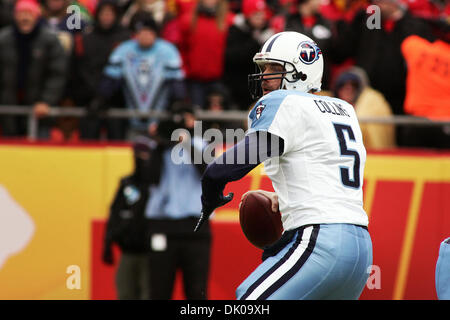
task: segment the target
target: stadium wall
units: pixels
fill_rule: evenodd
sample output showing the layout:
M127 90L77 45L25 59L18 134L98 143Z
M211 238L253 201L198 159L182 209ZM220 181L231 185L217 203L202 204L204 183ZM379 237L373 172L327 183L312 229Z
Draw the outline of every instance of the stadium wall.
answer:
M109 208L120 178L132 170L131 149L125 145L60 145L8 143L2 142L0 146L0 299L115 299L114 279L115 267L104 266L100 259L104 228ZM440 242L450 235L450 152L416 151L369 152L366 166L364 188L365 207L370 219L369 230L373 239L375 267L361 299L436 299L434 273ZM241 194L250 189L272 190L271 183L260 166L240 181L229 184L226 190L235 192L235 199L216 213L213 222L213 243L209 293L209 299L233 299L235 287L259 264L261 251L247 242L239 227L237 210ZM183 299L181 282L179 278L175 284L174 299ZM116 258L121 253L116 249Z

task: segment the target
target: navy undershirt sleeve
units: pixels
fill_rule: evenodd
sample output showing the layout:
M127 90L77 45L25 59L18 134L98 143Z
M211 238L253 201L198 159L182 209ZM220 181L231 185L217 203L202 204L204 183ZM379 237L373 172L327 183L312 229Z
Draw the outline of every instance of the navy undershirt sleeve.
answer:
M282 155L284 150L284 140L277 136L264 131L257 131L248 135L232 148L228 150L208 166L202 177L202 200L203 206L214 207L215 205L223 195L223 190L228 182L239 180L261 163L270 158Z

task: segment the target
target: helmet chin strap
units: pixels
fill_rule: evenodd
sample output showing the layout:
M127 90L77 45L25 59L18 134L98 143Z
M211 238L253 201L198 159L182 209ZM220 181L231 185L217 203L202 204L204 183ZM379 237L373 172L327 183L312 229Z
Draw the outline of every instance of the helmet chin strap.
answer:
M303 73L300 71L301 72L297 72L293 74L293 79L301 80L302 81L306 81L307 77L307 75Z
M287 89L286 82L293 83L297 83L300 81L306 81L307 77L307 75L300 71L298 73L295 69L290 72L294 73L292 75L292 79L295 81L290 81L284 76L279 89ZM308 84L306 87L306 92L308 92L311 90L312 84ZM296 89L298 88L298 84L296 87L294 84L294 88Z

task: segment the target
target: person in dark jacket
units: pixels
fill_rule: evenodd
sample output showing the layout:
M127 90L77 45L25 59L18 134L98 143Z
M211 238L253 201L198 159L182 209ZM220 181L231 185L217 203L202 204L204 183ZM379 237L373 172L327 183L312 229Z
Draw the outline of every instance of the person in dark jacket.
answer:
M48 114L50 106L58 104L64 92L68 62L67 57L56 36L42 25L40 21L41 9L35 0L19 0L16 4L14 14L14 25L5 28L0 31L0 105L21 105L32 106L35 116L42 117ZM14 137L26 135L27 130L25 117L9 116L2 115L0 122L3 136ZM44 137L48 134L41 131L40 137Z
M202 300L208 298L208 279L210 267L211 233L209 222L205 222L205 228L198 232L193 231L201 210L201 185L200 178L206 167L206 163L203 157L207 141L195 133L195 117L192 105L179 102L172 106L172 118L159 123L157 135L164 142L163 158L160 183L152 191L144 214L149 218L150 240L150 250L149 254L150 266L150 298L157 300L169 300L172 296L177 271L182 271L184 293L187 300ZM185 129L178 131L180 142L175 144L173 132L177 129Z
M403 106L406 92L406 63L401 52L401 45L404 39L414 34L431 41L433 37L429 26L421 20L412 16L398 0L377 0L372 2L380 8L381 20L379 28L368 28L369 17L365 11L359 12L354 19L340 41L340 55L344 52L346 56L354 59L357 66L365 70L374 89L382 93L391 107L394 115L404 115L404 110ZM407 139L402 132L402 128L397 126L397 145L402 146Z
M134 140L133 149L135 168L132 174L121 179L119 186L111 206L105 234L102 261L107 264L114 264L112 245L117 244L122 252L116 276L116 285L119 299L136 300L149 298L149 267L148 263L149 239L148 224L144 214L152 185L158 184L160 175L161 159L158 145L156 141L140 135Z
M405 96L406 74L406 64L401 52L401 44L405 38L414 34L418 35L425 39L432 40L431 29L421 20L412 16L400 2L396 0L378 0L372 2L379 6L381 15L381 23L380 28L368 29L367 22L369 17L365 11L360 11L355 17L348 29L346 33L342 36L340 49L341 53L345 51L347 57L351 57L355 59L356 65L364 69L368 75L372 87L383 94L391 106L395 115L404 114L403 105Z
M131 37L131 32L120 25L120 12L118 4L116 0L101 0L97 7L94 26L88 28L79 41L75 42L74 58L73 65L73 76L70 87L74 104L78 106L88 106L94 98L104 70L111 52L121 43L127 40ZM108 140L124 140L124 121L121 119L106 119L103 121L97 117L91 114L80 121L80 135L82 139L99 139L102 125L106 127ZM112 107L123 108L125 103L120 91L110 99Z
M7 26L13 23L13 10L15 1L13 0L0 0L0 28Z
M242 6L242 15L236 16L234 24L230 27L227 39L225 54L224 82L230 92L233 102L240 108L238 109L247 111L253 101L248 93L247 75L254 73L254 66L247 62L252 60L254 55L259 51L264 42L274 34L274 31L268 26L267 7L265 0L244 0Z

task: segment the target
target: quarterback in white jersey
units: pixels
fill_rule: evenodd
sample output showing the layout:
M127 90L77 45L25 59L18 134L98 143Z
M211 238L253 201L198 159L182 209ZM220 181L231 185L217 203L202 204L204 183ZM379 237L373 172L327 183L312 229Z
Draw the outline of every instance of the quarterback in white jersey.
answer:
M323 60L322 53L313 40L297 32L281 32L270 37L253 59L260 72L249 76L249 83L252 96L259 99L249 114L249 129L244 140L229 150L218 160L209 165L202 178L202 215L196 229L206 220L214 209L230 201L233 195L222 195L226 183L240 179L260 163L264 163L266 173L271 179L275 192L257 190L269 198L275 211L279 208L282 214L284 232L280 240L263 251L263 261L236 290L236 298L241 299L358 299L367 280L372 260L372 243L367 229L368 219L363 207L362 185L366 154L358 121L352 105L339 99L313 95L320 90L323 70ZM245 153L245 163L241 164L237 161L230 163L223 160L236 159L241 152ZM257 152L257 163L250 162L252 150Z
M262 97L256 104L249 116L249 133L260 130L264 130L283 139L284 143L284 154L278 158L270 158L264 162L265 170L271 180L278 199L284 230L290 230L303 225L327 223L347 223L368 226L368 218L362 206L362 195L363 173L366 155L357 118L353 107L344 101L290 90L276 90Z

